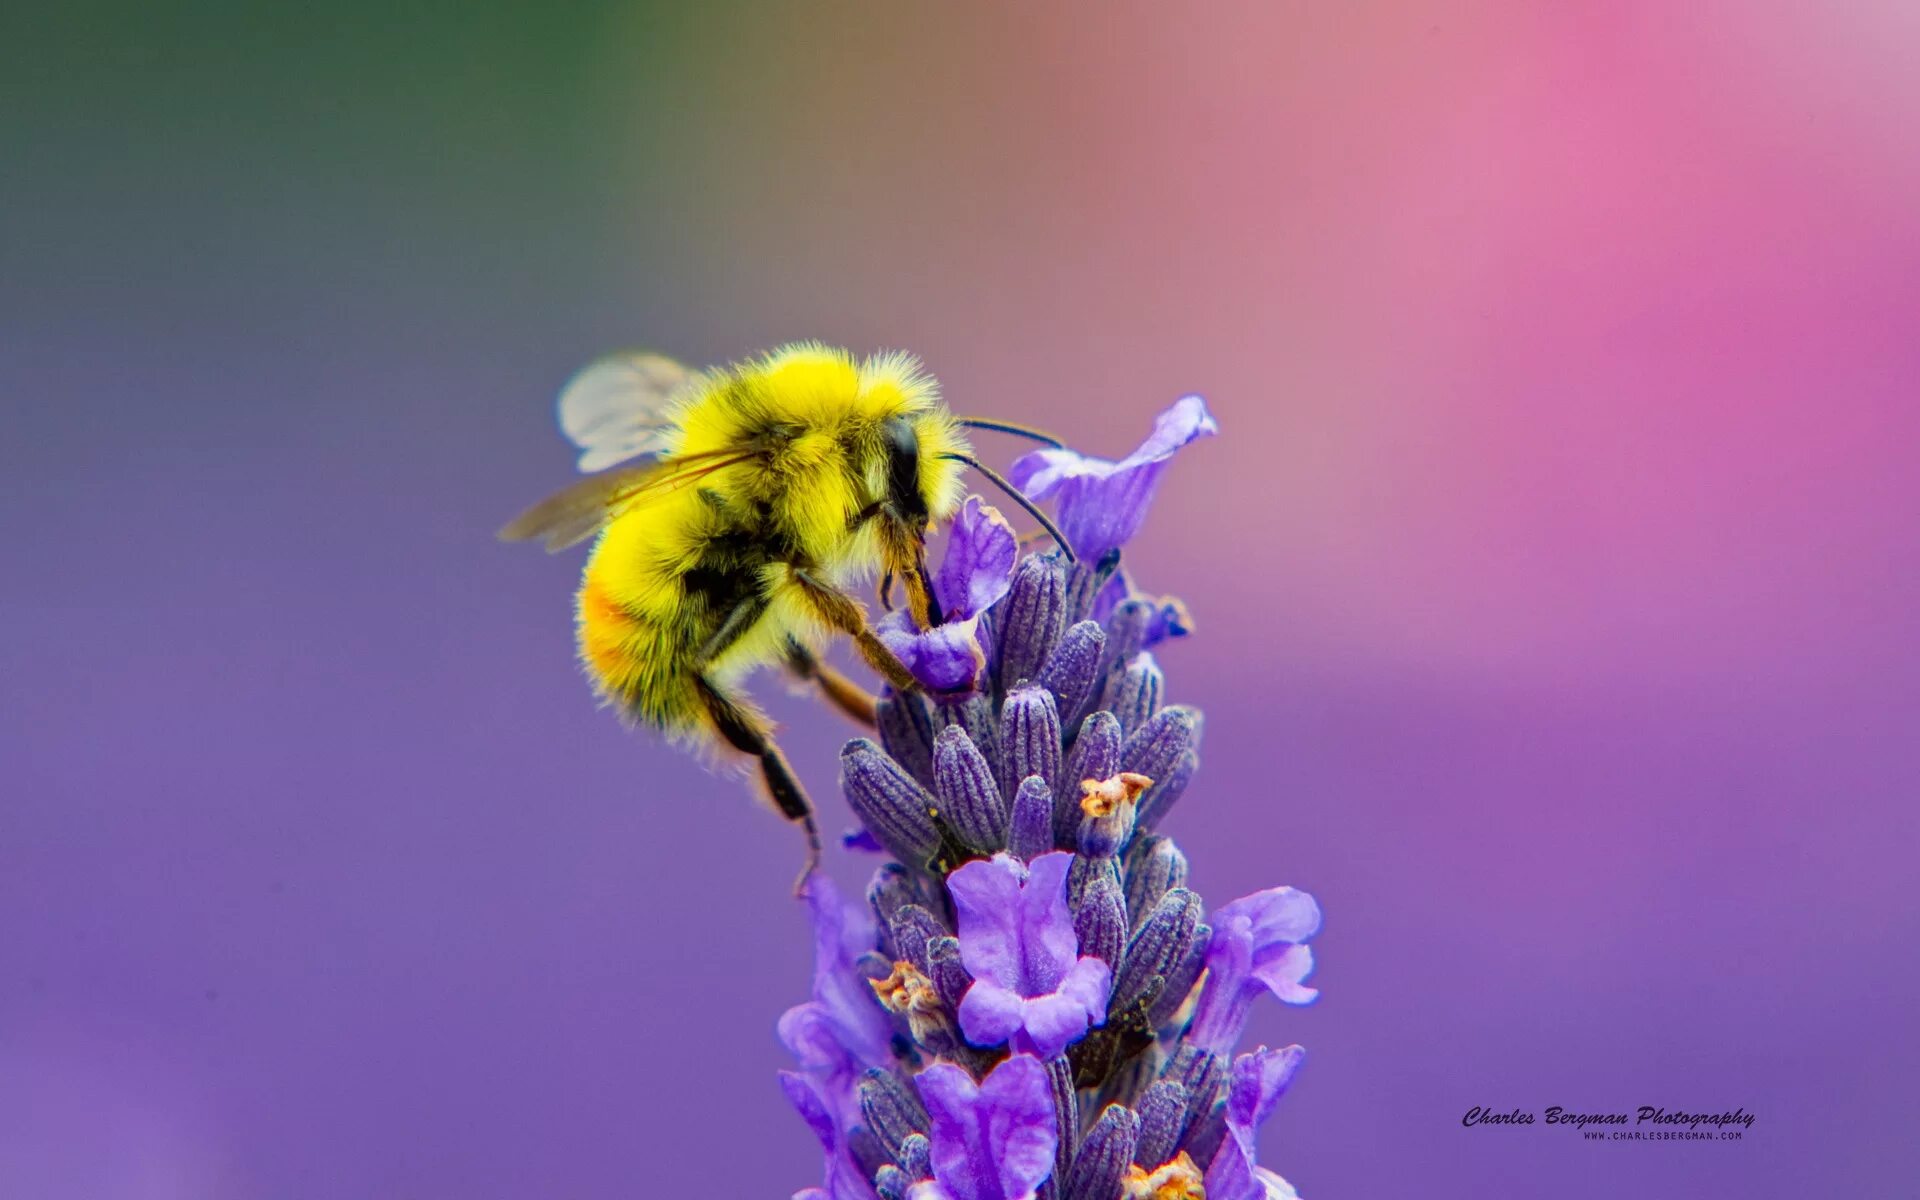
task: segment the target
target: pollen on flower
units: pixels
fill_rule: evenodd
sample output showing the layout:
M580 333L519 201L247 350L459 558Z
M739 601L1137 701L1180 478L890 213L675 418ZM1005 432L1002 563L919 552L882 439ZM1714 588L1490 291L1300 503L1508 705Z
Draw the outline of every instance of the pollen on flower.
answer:
M1203 1176L1189 1154L1183 1150L1174 1158L1149 1172L1136 1165L1130 1167L1123 1181L1123 1200L1205 1200L1206 1194Z
M1130 772L1121 772L1105 780L1088 779L1081 782L1081 809L1086 816L1096 818L1109 816L1124 803L1137 802L1139 796L1154 784L1154 780L1146 775Z
M882 1005L890 1011L905 1014L924 1014L938 1009L941 1003L938 993L930 979L909 961L901 960L895 962L889 975L881 979L870 980L870 985Z

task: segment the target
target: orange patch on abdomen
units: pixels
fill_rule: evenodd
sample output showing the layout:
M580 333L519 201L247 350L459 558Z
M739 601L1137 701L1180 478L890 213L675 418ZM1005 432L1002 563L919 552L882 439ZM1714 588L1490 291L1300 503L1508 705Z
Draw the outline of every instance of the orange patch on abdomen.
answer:
M628 698L640 667L635 651L644 639L644 628L641 622L615 599L600 580L590 573L583 581L577 600L578 640L582 660L594 676L599 691L611 698Z

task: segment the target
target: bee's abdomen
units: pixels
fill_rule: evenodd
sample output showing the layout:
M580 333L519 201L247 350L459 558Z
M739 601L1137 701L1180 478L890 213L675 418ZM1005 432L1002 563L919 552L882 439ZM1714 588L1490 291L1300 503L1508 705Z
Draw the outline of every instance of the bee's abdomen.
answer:
M590 564L577 598L577 636L580 659L598 695L638 720L672 730L694 719L691 679L685 667L690 655L683 645L687 638L670 617L640 610L619 594L604 574L595 572Z

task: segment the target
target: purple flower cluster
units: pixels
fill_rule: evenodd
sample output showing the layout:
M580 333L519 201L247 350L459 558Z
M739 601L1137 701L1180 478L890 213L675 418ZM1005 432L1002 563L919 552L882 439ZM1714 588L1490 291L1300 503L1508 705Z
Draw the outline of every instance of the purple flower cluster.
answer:
M1196 396L1163 413L1148 444L1117 464L1050 449L1016 463L1014 477L1055 502L1060 526L1084 553L1076 564L1057 551L1021 557L1005 521L974 499L960 515L935 584L947 624L925 631L897 619L884 634L936 698L891 695L879 708L879 743L857 738L842 750L842 786L869 842L888 854L860 904L850 904L819 874L807 885L818 957L812 999L784 1014L778 1031L799 1064L781 1083L825 1150L825 1181L795 1200L1265 1200L1296 1195L1286 1181L1256 1163L1255 1133L1291 1082L1305 1052L1296 1046L1234 1054L1251 1007L1263 993L1293 1005L1312 1001L1310 940L1321 920L1312 896L1281 886L1208 911L1188 883L1189 863L1173 841L1155 831L1195 778L1202 724L1197 710L1164 704L1165 679L1150 647L1190 627L1177 601L1139 596L1119 568L1119 545L1137 530L1169 456L1216 426Z

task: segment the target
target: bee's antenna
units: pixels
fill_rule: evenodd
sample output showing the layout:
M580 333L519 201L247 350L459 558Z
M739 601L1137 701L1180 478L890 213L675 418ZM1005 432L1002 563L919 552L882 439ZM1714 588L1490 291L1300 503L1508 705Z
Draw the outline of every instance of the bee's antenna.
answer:
M971 456L957 453L946 453L941 457L963 463L982 474L1010 497L1038 522L1064 553L1069 562L1078 562L1070 542L1049 517L1028 497L1010 484L1004 477Z
M995 431L1026 438L1057 449L1065 448L1065 443L1056 437L1034 428L1017 423L987 418L959 418L957 423L967 428Z

